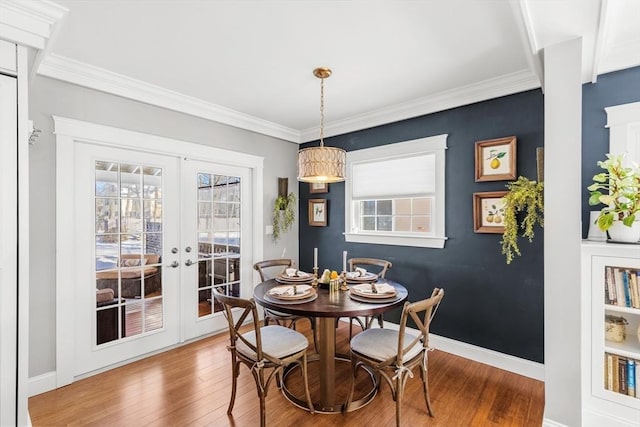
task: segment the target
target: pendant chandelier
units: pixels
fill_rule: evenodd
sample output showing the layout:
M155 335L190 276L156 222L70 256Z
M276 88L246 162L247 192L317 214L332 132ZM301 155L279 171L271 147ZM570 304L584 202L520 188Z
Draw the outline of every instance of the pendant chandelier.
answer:
M344 181L346 174L346 151L340 148L334 147L325 147L323 139L324 133L324 79L331 75L331 69L324 67L314 69L313 73L316 77L321 79L320 116L320 146L307 148L303 149L298 152L298 180L303 182L316 183L332 183Z

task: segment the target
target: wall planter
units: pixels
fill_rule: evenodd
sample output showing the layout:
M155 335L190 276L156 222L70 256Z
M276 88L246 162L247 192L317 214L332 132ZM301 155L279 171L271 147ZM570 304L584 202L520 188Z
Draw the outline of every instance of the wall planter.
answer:
M276 243L283 234L290 230L295 221L296 213L296 195L292 192L287 194L288 188L288 178L278 178L278 196L274 201L272 217L273 232L272 239Z

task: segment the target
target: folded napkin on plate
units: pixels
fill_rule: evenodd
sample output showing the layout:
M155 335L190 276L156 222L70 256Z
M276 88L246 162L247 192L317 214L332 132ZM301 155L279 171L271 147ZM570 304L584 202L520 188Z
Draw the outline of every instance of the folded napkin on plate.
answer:
M357 292L367 294L373 294L377 293L379 294L390 293L395 293L395 288L387 283L378 283L374 284L364 284L354 286ZM373 292L372 285L376 288L377 292Z
M358 267L356 267L354 272L347 272L346 275L347 278L355 278L362 277L366 276L367 272L366 269Z
M293 286L280 286L270 290L269 293L270 295L289 296L294 296L293 290ZM312 288L308 285L296 285L296 295L303 294L307 292Z
M310 273L308 273L301 271L293 269L286 269L285 274L289 277L309 277L310 275Z

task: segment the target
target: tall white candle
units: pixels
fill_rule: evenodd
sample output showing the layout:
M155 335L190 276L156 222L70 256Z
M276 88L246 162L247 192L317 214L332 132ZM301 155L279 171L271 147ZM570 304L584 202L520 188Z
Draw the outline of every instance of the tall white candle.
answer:
M346 270L347 260L347 251L343 251L343 270L341 271L348 271Z
M314 268L317 268L318 266L318 251L317 247L315 248L314 249L314 265L313 263Z

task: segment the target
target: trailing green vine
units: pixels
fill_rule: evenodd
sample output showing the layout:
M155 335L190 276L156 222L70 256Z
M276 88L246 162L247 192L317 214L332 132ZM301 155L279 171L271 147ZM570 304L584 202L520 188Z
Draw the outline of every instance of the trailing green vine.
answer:
M273 233L272 238L275 243L281 236L281 235L289 230L293 224L295 220L296 197L294 193L292 192L285 197L279 195L274 202L273 211Z
M544 202L543 198L544 192L544 187L543 182L538 182L530 180L524 177L519 177L516 181L506 184L509 191L504 198L505 205L504 220L504 234L501 242L502 246L502 252L506 257L506 263L510 265L515 255L522 256L518 245L519 229L523 229L522 236L528 238L529 242L533 241L534 233L534 228L537 223L543 228L544 216ZM524 211L525 215L520 224L518 225L517 214Z

